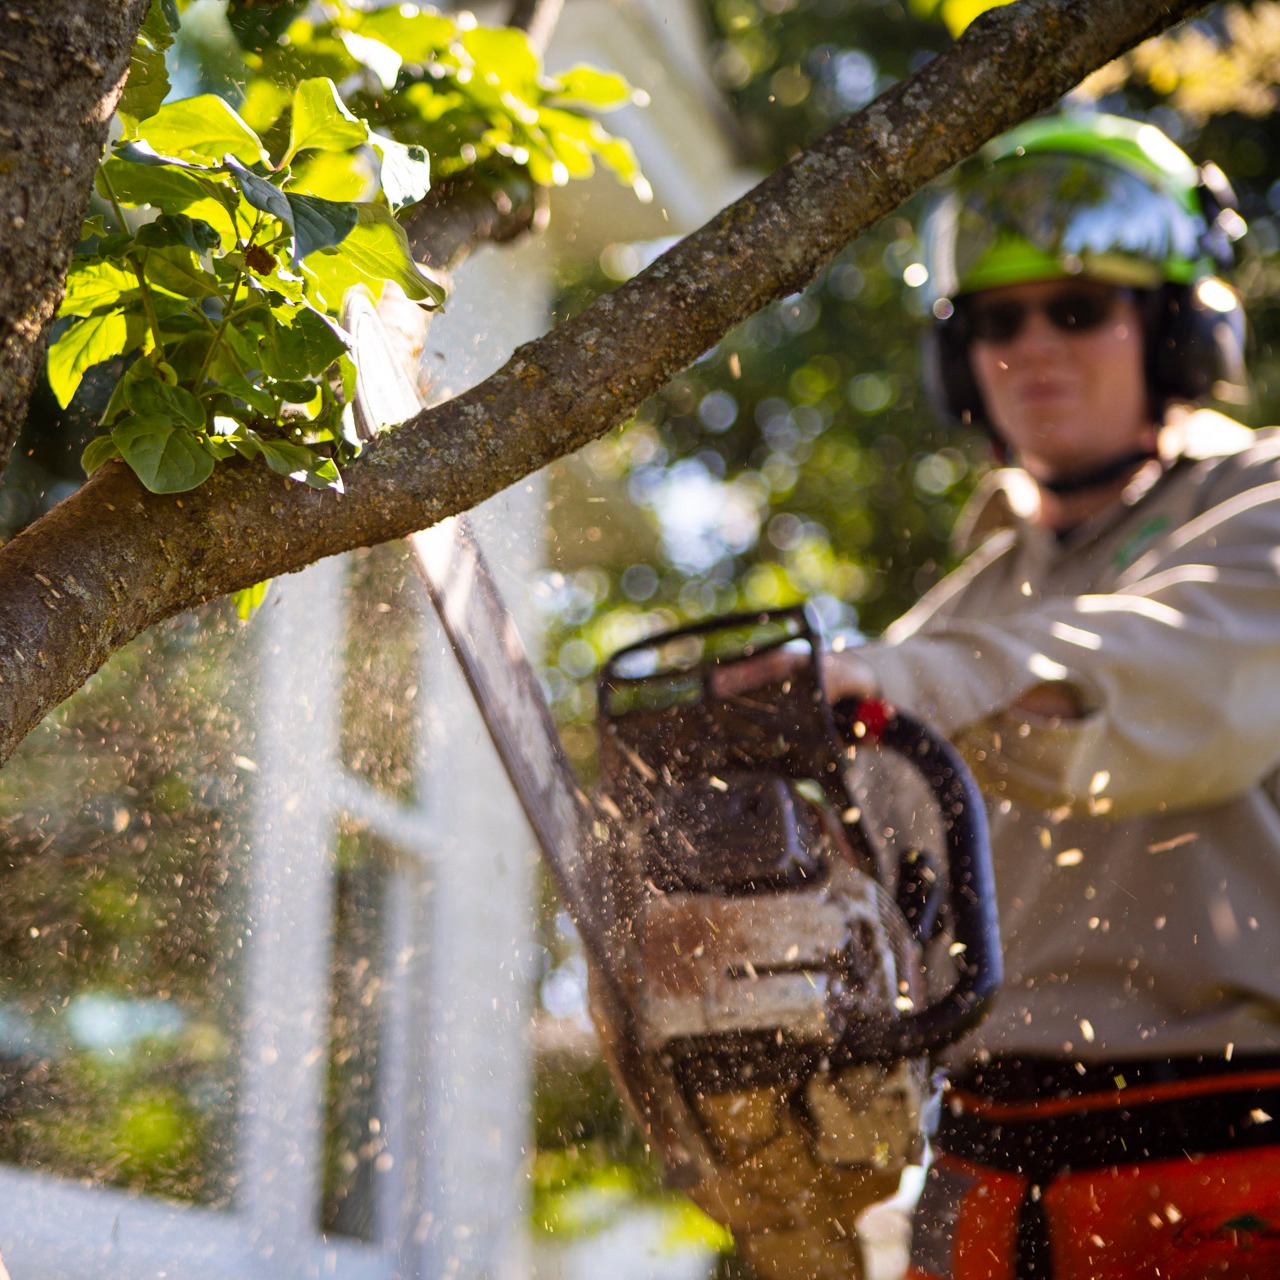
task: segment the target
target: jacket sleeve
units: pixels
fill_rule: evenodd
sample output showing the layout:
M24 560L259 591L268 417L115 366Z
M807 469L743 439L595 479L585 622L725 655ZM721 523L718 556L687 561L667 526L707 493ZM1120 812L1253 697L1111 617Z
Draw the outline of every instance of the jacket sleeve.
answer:
M1200 807L1240 795L1280 763L1280 463L1268 449L1264 458L1243 467L1214 504L1128 570L1112 593L1043 599L1010 616L975 619L940 618L909 634L868 645L861 652L877 675L884 697L924 716L955 739L987 789L1040 805L1117 816ZM1026 691L1046 681L1072 685L1083 709L1079 719L1047 722L1012 708Z

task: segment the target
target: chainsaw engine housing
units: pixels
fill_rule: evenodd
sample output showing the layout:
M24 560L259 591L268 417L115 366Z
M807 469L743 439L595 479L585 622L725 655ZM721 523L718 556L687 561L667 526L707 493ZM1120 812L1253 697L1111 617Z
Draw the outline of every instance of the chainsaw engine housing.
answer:
M673 1174L700 1206L734 1231L739 1248L762 1278L849 1277L862 1272L854 1223L861 1210L892 1192L905 1165L919 1158L938 1010L927 1006L923 956L939 923L938 896L947 892L948 871L914 851L910 869L888 868L847 782L857 727L850 712L847 738L821 691L816 640L800 610L724 621L669 634L623 651L606 665L600 681L601 806L617 833L613 872L618 914L629 923L624 978L637 1049L649 1063L647 1096L629 1098L641 1120L661 1111L668 1140L649 1127ZM786 644L797 650L788 680L724 698L711 691L714 668ZM985 1000L949 992L946 1039L970 1025ZM617 1029L600 1027L607 1049Z

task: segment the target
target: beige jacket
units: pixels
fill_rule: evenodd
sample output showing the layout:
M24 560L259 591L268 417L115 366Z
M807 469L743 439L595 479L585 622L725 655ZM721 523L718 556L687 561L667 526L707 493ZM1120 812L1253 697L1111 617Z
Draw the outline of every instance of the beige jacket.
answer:
M987 1021L952 1055L1036 1053L1090 1061L1280 1050L1280 462L1280 431L1251 432L1218 415L1202 411L1163 431L1161 461L1147 464L1121 502L1062 542L1024 520L1026 474L998 472L971 504L967 532L977 549L879 641L863 648L886 698L929 719L957 742L989 795L1007 982ZM1038 721L1008 710L1021 693L1044 681L1070 682L1087 712L1076 722Z

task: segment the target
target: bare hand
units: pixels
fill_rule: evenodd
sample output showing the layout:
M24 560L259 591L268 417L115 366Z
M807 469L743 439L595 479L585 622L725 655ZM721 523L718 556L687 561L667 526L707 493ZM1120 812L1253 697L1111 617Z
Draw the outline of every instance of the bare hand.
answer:
M710 674L710 689L716 696L727 697L771 684L782 683L805 668L809 662L808 654L783 648L772 650L764 654L718 667ZM819 656L823 684L829 700L834 703L849 698L860 700L877 696L877 682L869 665L851 649L838 652L824 652Z

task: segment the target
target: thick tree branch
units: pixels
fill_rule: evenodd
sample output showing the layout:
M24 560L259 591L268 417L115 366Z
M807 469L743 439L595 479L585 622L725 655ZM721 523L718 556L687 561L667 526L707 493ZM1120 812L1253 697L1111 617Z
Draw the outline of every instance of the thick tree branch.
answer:
M503 180L495 176L482 177L471 173L432 188L425 200L414 206L402 220L416 258L438 272L453 272L480 243L506 243L545 227L548 209L546 191L514 172Z
M563 8L563 0L513 0L508 25L524 30L528 35L532 46L541 53L545 52Z
M834 130L641 274L541 340L521 348L504 368L476 388L379 439L348 472L345 497L285 485L265 470L227 465L202 489L175 499L146 494L120 465L113 464L0 551L0 760L60 700L75 690L116 648L148 626L199 602L341 551L405 535L465 508L610 429L750 313L804 285L838 249L991 136L1052 103L1088 73L1138 41L1202 6L1192 0L1024 0L989 14L949 51Z
M148 7L148 0L7 0L0 8L0 475L5 468L44 355L48 330L62 297L65 273L79 235L109 123L125 79L134 43Z

